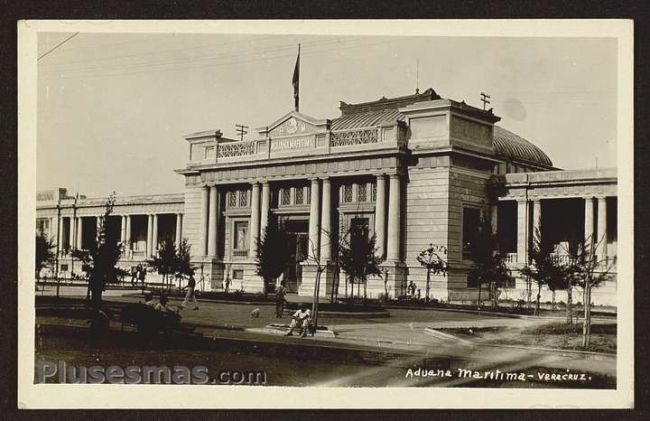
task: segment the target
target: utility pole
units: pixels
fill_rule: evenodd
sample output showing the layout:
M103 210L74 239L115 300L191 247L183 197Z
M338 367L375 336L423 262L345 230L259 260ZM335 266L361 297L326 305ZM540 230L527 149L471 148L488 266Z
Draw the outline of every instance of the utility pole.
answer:
M77 234L79 227L76 226L77 219L76 216L77 206L77 202L79 195L77 191L74 199L73 210L73 216L71 220L71 225L72 227L70 231L73 234L70 240L71 248L70 256L71 260L71 281L75 280L74 279L74 260L73 251L77 248L76 240Z
M248 133L246 129L250 128L249 127L249 126L242 125L240 124L236 124L236 131L240 136L240 141L243 141L243 136Z
M492 103L488 100L492 97L489 97L491 96L486 94L482 92L480 93L481 97L481 101L483 102L483 109L485 112L487 104L488 104Z
M58 198L57 205L57 217L56 250L55 268L56 290L56 296L58 299L59 295L59 258L60 236L61 228L60 205L60 198Z

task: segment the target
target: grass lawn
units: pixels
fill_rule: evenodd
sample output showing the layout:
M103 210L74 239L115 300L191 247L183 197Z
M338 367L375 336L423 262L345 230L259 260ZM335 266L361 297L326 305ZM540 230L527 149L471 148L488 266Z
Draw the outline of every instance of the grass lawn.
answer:
M522 345L574 350L582 350L609 353L616 353L616 332L617 328L615 324L593 324L591 328L592 332L590 346L586 349L582 349L582 324L550 323L539 326L524 328L490 328L468 329L445 329L444 331L452 334L486 343L509 345Z

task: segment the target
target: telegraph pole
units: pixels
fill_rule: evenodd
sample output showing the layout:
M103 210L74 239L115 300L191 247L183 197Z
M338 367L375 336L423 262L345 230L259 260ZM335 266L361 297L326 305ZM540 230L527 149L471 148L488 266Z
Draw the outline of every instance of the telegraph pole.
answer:
M483 102L483 109L485 112L487 104L488 104L492 103L488 100L492 97L489 97L491 96L486 94L482 92L480 93L481 97L481 101Z
M60 197L57 202L57 222L56 245L56 249L55 268L56 290L56 297L59 298L59 256L60 236L61 228L60 205Z
M74 260L73 251L77 248L76 240L77 234L79 227L74 228L77 221L76 215L77 207L77 201L79 196L78 191L75 197L73 207L73 217L71 220L71 226L74 227L70 230L73 235L70 240L71 248L71 252L70 256L71 260L71 282L74 278Z
M243 141L243 136L249 132L245 129L247 129L250 127L248 126L243 125L239 124L236 124L236 131L240 136L240 141Z

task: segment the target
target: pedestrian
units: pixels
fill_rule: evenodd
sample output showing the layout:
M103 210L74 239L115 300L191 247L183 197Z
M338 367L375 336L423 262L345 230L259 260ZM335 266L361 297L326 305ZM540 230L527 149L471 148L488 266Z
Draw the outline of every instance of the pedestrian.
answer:
M284 309L286 304L286 290L284 281L282 281L279 286L276 292L275 298L276 312L276 318L282 318Z
M286 336L293 336L293 330L297 327L299 327L301 332L300 336L305 337L309 328L311 320L311 312L304 303L292 316L292 319L290 325L290 329Z
M139 279L141 283L142 288L144 288L145 284L146 274L147 273L146 268L143 267L139 265Z
M131 266L131 285L134 286L138 278L138 267Z
M193 275L189 275L189 278L187 286L185 288L187 291L183 302L180 308L184 308L187 305L189 301L194 300L194 311L199 309L197 300L196 299L195 292L196 282Z
M415 283L411 280L408 285L407 289L410 295L413 296L415 295L416 288L417 288Z

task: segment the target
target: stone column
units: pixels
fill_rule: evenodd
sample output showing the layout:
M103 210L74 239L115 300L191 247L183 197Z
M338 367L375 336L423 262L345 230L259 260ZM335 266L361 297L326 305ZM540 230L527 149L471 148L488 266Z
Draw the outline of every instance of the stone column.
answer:
M607 206L605 197L599 197L597 200L598 205L597 228L597 237L596 239L599 245L599 254L604 257L607 256Z
M124 215L121 216L120 235L120 243L124 244L126 240L126 216Z
M209 191L208 223L207 255L212 258L216 257L217 253L217 224L218 214L217 210L218 194L216 186L210 186Z
M490 206L490 222L493 235L494 234L496 234L498 229L498 203Z
M130 252L131 248L131 238L132 236L131 231L132 233L131 226L131 215L126 215L126 219L125 240L125 245L126 249Z
M249 244L249 259L255 260L257 255L257 240L260 230L260 184L256 182L252 183L251 196L251 212L249 232L250 237Z
M385 237L386 221L385 180L385 175L383 174L377 175L376 186L375 222L375 226L376 244L378 255L382 257L385 255L385 245L386 241Z
M319 185L319 180L316 178L311 180L311 197L309 221L309 258L315 260L318 258L319 242L319 200L320 196Z
M200 256L205 256L207 253L207 242L208 220L209 192L209 188L204 186L201 190L200 215L199 228L199 239L198 252Z
M176 217L176 221L175 242L177 251L180 247L182 239L182 214L177 212Z
M322 182L323 195L322 199L321 218L321 246L320 250L322 263L326 263L331 260L331 251L332 247L331 240L332 227L331 220L331 183L329 178L324 178Z
M77 233L76 248L81 249L79 250L83 249L83 218L78 216L77 221Z
M74 217L69 217L69 234L68 241L69 249L71 252L74 248L76 235L75 228L75 222L76 222Z
M401 209L400 201L401 197L401 181L399 175L391 173L390 178L388 216L388 233L387 256L387 260L392 261L400 261L400 239L401 217L400 215Z
M146 251L145 255L149 258L152 254L152 239L153 229L152 231L153 225L153 215L149 214L148 216L147 227L147 240Z
M589 197L590 198L585 198L585 211L584 216L585 214L584 220L585 224L584 229L584 236L587 242L590 243L593 241L594 230L593 225L594 227L594 204L593 198Z
M533 201L533 231L531 234L532 238L535 239L536 234L539 229L540 231L540 236L541 234L541 201L538 199Z
M263 234L267 226L269 221L270 203L270 186L269 182L263 182L262 185L261 211L260 220L260 235L264 235Z
M151 254L153 257L157 256L158 246L158 214L153 214L153 221L152 242L152 254Z
M528 234L529 208L529 202L525 200L517 201L517 262L520 264L526 264L528 260L529 232Z

